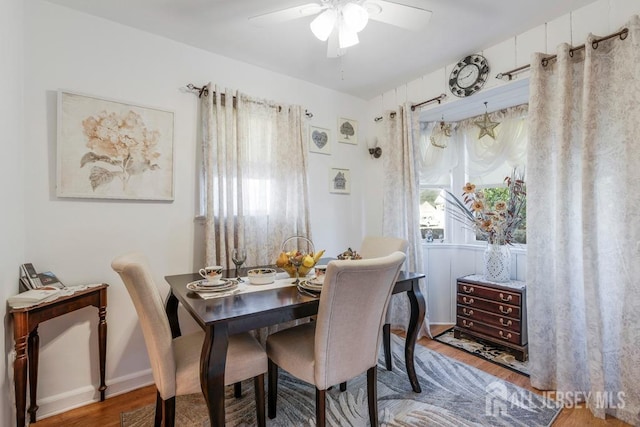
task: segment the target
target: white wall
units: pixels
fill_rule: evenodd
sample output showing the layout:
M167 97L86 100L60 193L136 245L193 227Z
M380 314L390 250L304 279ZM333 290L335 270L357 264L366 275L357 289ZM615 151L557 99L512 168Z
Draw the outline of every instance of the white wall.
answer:
M2 63L0 68L0 145L2 154L0 160L0 301L5 301L7 297L17 292L18 286L18 269L24 258L24 190L23 147L22 116L23 64L22 57L23 9L22 0L9 0L0 2L0 56ZM4 327L0 331L5 350L0 361L0 384L2 384L3 396L0 402L0 425L8 426L15 422L12 400L13 390L12 373L13 353L13 341L12 326L6 313L6 304L0 304Z
M192 271L203 262L199 234L202 228L194 218L197 212L197 157L198 97L181 89L189 82L200 86L209 81L240 90L253 96L302 105L315 115L308 123L331 129L335 139L338 116L364 121L367 103L359 99L196 49L185 45L41 1L25 2L25 77L24 96L28 121L25 127L24 152L29 168L24 184L27 195L25 214L26 219L25 257L39 269L54 271L65 283L109 282L107 375L108 395L150 382L146 352L134 309L120 280L110 267L111 260L119 254L136 248L148 254L157 282L167 289L162 276ZM175 202L143 202L88 199L63 199L55 197L56 125L56 91L60 88L175 111ZM91 307L44 323L39 329L41 346L39 389L40 416L85 403L97 397L95 387L98 381L97 336L97 311ZM363 197L362 163L369 158L363 145L338 144L334 139L332 156L310 153L311 219L315 247L334 255L349 246L357 246L362 238ZM353 179L350 195L329 194L328 171L330 167L350 168ZM17 269L15 256L9 265Z
M481 52L488 60L491 67L491 76L479 94L508 85L508 82L494 78L498 74L529 63L533 52L555 53L556 46L565 42L576 46L584 43L589 33L604 36L617 31L622 28L632 15L640 13L640 2L636 0L599 0L591 4L513 37L493 46L489 46ZM482 272L482 248L472 246L425 244L425 270L427 278L429 318L432 323L455 323L455 279L463 275ZM455 63L417 78L384 93L369 101L367 122L372 127L371 134L380 133L381 124L374 124L373 119L386 110L391 110L406 102L415 104L438 96L443 93L448 95L441 105L434 103L423 107L423 111L446 108L459 109L472 103L479 103L477 95L462 99L452 96L447 85L449 75ZM526 280L526 251L514 251L512 274L513 279ZM379 224L378 206L382 206L382 193L369 190L366 201L369 211L373 212L371 224ZM380 163L368 163L366 171L371 187L380 187L384 181ZM516 76L514 83L528 76L528 71Z

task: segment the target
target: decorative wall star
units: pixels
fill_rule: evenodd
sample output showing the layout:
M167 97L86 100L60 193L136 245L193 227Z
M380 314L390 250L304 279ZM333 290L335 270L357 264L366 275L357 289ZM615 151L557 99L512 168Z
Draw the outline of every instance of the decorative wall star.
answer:
M494 141L496 137L495 134L495 128L501 123L491 121L491 120L486 110L483 118L474 122L474 124L480 128L478 139L480 139L486 135L490 136ZM487 102L485 102L485 110L487 105Z

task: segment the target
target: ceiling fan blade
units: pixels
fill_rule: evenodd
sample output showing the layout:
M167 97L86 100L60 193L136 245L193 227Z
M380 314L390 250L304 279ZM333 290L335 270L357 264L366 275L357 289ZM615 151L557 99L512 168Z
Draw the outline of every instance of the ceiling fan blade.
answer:
M258 25L270 25L279 24L288 21L316 14L325 9L325 6L317 3L308 3L308 4L266 13L247 18L250 21Z
M372 5L367 8L370 13L369 18L378 21L399 27L415 31L425 30L433 13L429 10L385 0L371 0L365 2L365 7Z

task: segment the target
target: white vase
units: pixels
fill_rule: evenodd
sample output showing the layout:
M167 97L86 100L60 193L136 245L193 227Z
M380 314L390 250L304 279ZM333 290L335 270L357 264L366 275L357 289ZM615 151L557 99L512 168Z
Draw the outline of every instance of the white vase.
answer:
M484 278L489 281L498 282L506 282L510 281L511 275L510 269L511 265L511 253L508 245L492 244L488 244L484 253Z

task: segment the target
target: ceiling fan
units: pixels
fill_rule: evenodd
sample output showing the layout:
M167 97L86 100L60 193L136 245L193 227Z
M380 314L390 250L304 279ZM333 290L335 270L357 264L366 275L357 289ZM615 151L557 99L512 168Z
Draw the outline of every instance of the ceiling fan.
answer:
M318 15L310 22L310 28L313 34L321 41L328 41L327 57L333 57L343 56L347 48L359 43L358 33L364 29L370 19L382 22L402 28L414 31L425 29L433 12L423 8L386 0L319 0L319 3L310 3L263 14L248 19L255 23L265 25L277 24L307 16Z

